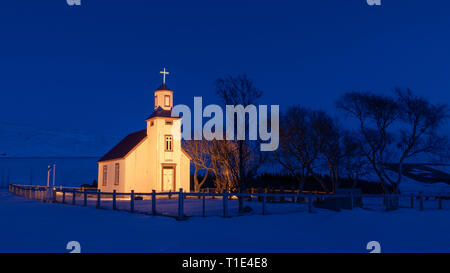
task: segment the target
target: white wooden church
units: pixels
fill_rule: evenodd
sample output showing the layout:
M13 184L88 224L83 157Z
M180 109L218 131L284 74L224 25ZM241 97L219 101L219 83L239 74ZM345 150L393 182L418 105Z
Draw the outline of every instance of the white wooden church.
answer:
M98 161L98 189L105 192L111 192L115 190L119 192L129 192L133 190L138 193L150 192L154 190L160 192L177 191L180 187L185 191L190 191L190 159L181 146L181 117L172 117L171 111L173 106L173 91L168 88L165 82L165 76L169 73L165 70L160 72L163 76L163 84L154 91L154 111L146 120L147 128L130 134L123 139Z

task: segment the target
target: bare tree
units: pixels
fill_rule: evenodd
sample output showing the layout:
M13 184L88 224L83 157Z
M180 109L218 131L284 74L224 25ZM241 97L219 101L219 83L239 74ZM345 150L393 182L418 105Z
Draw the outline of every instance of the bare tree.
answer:
M214 139L210 141L203 139L201 140L190 140L184 141L183 146L185 150L190 156L195 168L194 175L194 188L196 192L200 191L201 186L205 183L209 173L214 173L216 189L220 192L224 190L232 191L236 189L238 184L238 160L237 145L235 141L216 140ZM206 174L203 176L201 181L199 181L198 175L202 170Z
M236 141L217 140L213 140L210 142L211 146L210 152L213 159L213 164L214 168L213 171L216 177L215 186L216 184L216 189L220 192L227 190L228 191L237 191L239 187L239 155L238 146Z
M286 112L281 115L281 124L284 124L280 128L280 144L278 150L274 151L274 156L278 163L294 177L298 183L299 190L303 191L304 186L306 179L308 166L317 158L317 154L313 153L310 149L309 143L308 124L307 120L309 111L299 106L291 106Z
M191 161L194 165L195 169L193 179L194 177L194 191L199 192L201 188L207 180L208 175L211 170L211 165L212 163L211 158L209 153L208 144L206 140L184 140L183 143L183 148L186 153L191 157ZM200 182L199 180L199 171L204 171L205 173Z
M289 173L295 177L299 184L299 188L302 192L306 177L310 175L320 184L324 191L329 192L329 190L320 176L315 170L321 155L321 152L325 150L324 137L320 136L325 129L321 129L322 125L320 124L323 113L316 112L297 106L292 106L282 115L281 120L283 125L280 129L280 146L278 150L274 152L274 157Z
M397 193L402 176L402 169L404 161L417 155L425 153L432 154L437 154L447 145L447 137L439 135L438 130L448 117L448 107L445 105L434 105L425 99L414 95L410 89L402 90L398 88L395 90L399 107L400 134L398 136L396 143L399 156L397 162L398 170L396 179L391 179L388 175L384 174L386 178L393 186L393 191Z
M342 142L343 148L343 156L341 162L341 166L344 174L352 183L352 188L355 188L360 178L368 174L368 162L366 158L361 150L359 145L358 140L354 135L356 133L347 132L343 132Z
M386 193L390 187L394 193L398 193L398 189L402 176L402 167L405 160L424 153L434 153L446 142L446 138L438 135L437 131L443 121L447 119L448 115L447 107L442 105L433 105L425 99L413 95L410 90L403 91L397 88L395 91L396 97L392 97L360 92L350 92L341 97L336 105L358 121L359 125L359 145L361 151L367 159L379 179ZM387 164L395 164L398 168L396 177L392 178L386 171Z
M222 156L227 157L227 160L222 160L222 163L227 162L230 169L228 169L229 174L236 178L237 182L236 189L239 192L244 192L247 187L247 183L251 177L255 176L258 169L265 160L265 156L259 149L258 141L238 140L232 145L225 146L228 148L235 147L238 158L230 157L223 153ZM216 82L216 93L225 104L230 105L241 105L246 108L248 105L255 104L262 95L262 91L255 87L254 83L244 74L235 77L231 76L224 78L219 78ZM243 199L239 197L239 211L243 212ZM248 129L248 120L246 120L245 125L246 131L245 135L247 135ZM230 168L237 168L237 174L235 170Z
M342 144L342 136L341 131L338 127L336 121L323 111L311 111L311 132L313 136L313 144L315 147L321 158L326 164L329 174L332 186L332 191L335 191L339 187L340 181L339 176L340 172L339 172L341 160L344 156ZM320 176L315 179L322 184L324 183L320 181Z

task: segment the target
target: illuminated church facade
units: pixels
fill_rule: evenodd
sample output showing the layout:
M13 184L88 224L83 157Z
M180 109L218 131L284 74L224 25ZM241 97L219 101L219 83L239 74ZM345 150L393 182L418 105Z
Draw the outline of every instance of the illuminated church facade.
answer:
M123 139L98 161L98 188L103 192L111 192L115 190L119 192L129 192L133 190L137 193L147 193L153 191L161 192L178 191L181 187L185 191L190 191L190 158L182 148L181 143L181 117L172 117L173 99L173 91L169 89L165 83L165 76L169 73L163 70L163 84L154 91L154 111L146 120L147 128L130 134Z

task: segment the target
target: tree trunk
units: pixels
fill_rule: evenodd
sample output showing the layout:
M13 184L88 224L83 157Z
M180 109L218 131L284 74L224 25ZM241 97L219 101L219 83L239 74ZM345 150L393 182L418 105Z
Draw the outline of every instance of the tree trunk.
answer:
M246 188L246 179L244 165L244 157L243 155L244 151L243 152L244 147L243 146L244 142L242 140L240 141L239 142L239 185L238 190L239 188L239 193L244 193ZM243 199L240 195L238 198L238 209L239 213L243 213L244 211L244 201Z

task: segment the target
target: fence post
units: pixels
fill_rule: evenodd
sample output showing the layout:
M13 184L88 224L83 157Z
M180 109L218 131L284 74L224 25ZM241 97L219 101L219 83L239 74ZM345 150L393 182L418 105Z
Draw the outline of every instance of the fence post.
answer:
M308 212L311 213L312 213L312 194L313 193L309 192L308 197Z
M203 211L202 216L205 217L206 217L206 204L205 206L206 200L206 193L203 193L202 207Z
M130 199L130 211L133 212L134 212L134 201L135 197L134 194L134 190L131 190Z
M184 197L183 190L184 189L180 188L179 193L179 197L178 214L178 219L176 220L182 220L184 217Z
M73 189L72 192L72 205L75 205L76 203L76 189Z
M223 193L223 217L227 217L228 215L228 192L225 190Z
M96 208L100 208L101 206L101 191L100 188L97 192L97 201Z
M87 193L85 188L83 193L84 197L83 195L84 203L84 204L82 205L87 206Z
M62 192L62 202L64 205L65 201L65 189L63 189Z
M410 201L412 203L410 204L410 208L414 208L414 196L412 193L410 199L411 197Z
M152 190L152 215L156 215L156 194L155 190Z
M116 210L116 190L113 190L113 210Z

